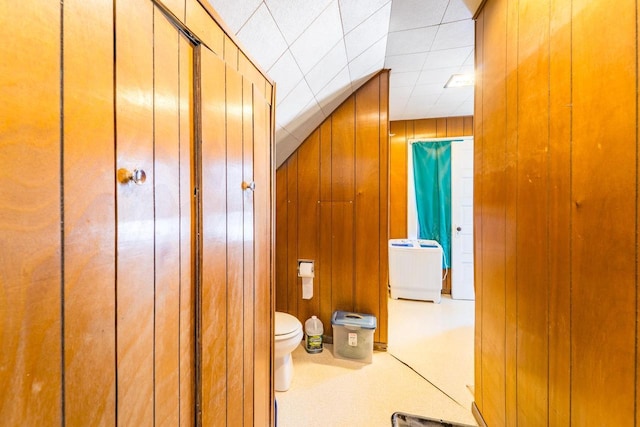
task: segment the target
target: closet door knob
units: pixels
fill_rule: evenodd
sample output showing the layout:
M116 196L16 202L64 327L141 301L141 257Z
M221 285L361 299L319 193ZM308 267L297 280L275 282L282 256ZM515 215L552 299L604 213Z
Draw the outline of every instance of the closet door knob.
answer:
M144 170L140 169L134 169L132 172L125 169L118 169L118 180L122 183L128 183L132 182L138 185L142 185L146 180L146 174Z
M254 191L256 186L254 181L248 183L244 181L242 183L242 189L245 190L250 189L248 190Z

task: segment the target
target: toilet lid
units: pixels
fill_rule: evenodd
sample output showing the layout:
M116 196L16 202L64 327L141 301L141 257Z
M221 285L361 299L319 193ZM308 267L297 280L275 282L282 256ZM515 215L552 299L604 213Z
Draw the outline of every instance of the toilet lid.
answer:
M276 336L289 334L301 328L301 324L297 318L289 314L281 312L275 312L275 334Z

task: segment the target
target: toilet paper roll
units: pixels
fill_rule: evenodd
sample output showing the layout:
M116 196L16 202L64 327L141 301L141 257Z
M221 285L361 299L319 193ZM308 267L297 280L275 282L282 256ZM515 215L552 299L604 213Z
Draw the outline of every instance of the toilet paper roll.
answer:
M312 278L314 277L313 264L314 263L308 262L301 262L299 265L299 277L308 278Z
M305 299L311 299L313 296L313 278L311 277L303 277L302 280L302 298Z

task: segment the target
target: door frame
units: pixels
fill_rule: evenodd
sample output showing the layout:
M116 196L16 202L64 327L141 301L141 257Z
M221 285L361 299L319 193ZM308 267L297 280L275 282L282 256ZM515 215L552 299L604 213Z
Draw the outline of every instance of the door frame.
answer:
M474 136L461 136L457 137L427 138L412 138L407 140L407 230L407 239L418 239L418 229L417 210L415 198L415 190L413 174L413 159L411 145L416 142L428 142L451 141L452 144L470 140L474 141ZM452 278L451 286L453 295L453 258L455 252L453 248L455 241L455 232L452 219L451 244L451 260L447 260L451 270ZM453 191L454 172L452 168L452 192ZM453 219L454 212L452 208L451 214ZM452 149L452 166L453 168L453 151Z

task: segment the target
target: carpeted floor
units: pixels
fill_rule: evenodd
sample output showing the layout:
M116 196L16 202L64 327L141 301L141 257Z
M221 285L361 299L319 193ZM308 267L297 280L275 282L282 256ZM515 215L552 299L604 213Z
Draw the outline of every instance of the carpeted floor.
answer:
M294 375L292 385L288 392L276 392L279 427L370 427L390 427L392 413L401 412L464 424L476 425L470 410L471 394L465 387L473 380L473 336L471 336L471 351L467 347L465 333L445 332L465 328L465 321L443 311L450 309L449 305L460 306L462 311L473 310L473 302L459 302L444 298L440 305L424 302L397 300L389 300L389 352L374 352L372 364L333 358L331 345L327 345L321 354L307 354L302 344L293 352L294 364ZM442 374L437 367L445 366L444 370L465 371L450 353L470 353L462 359L471 359L471 376ZM406 362L403 358L412 360L422 353L430 363L417 362L415 367ZM434 351L440 344L449 350ZM435 357L444 359L436 361Z

